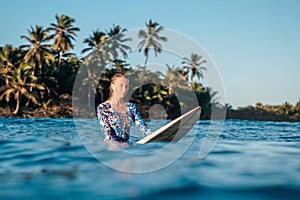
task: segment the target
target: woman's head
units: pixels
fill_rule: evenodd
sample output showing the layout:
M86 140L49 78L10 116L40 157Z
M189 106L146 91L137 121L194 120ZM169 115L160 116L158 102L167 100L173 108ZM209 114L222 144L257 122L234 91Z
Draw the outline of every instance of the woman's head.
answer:
M128 91L128 80L125 76L125 75L118 73L119 74L115 74L111 79L110 90L110 99L113 96L123 98L125 97Z

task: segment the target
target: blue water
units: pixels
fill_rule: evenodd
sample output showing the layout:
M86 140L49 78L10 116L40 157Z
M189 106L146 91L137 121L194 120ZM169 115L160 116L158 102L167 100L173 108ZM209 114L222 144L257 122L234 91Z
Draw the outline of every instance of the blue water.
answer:
M199 159L199 152L210 122L206 121L198 122L190 133L179 142L170 146L170 156L186 142L193 141L180 157L170 164L157 170L144 173L127 173L122 170L131 169L133 163L126 163L127 159L134 161L140 159L143 155L145 160L149 159L147 152L151 155L155 155L156 151L162 150L167 144L163 143L152 143L144 145L137 145L133 143L127 148L121 149L117 152L109 151L101 140L95 140L94 146L105 161L104 163L100 160L85 147L72 119L12 119L0 118L0 199L108 199L160 199L165 198L180 199L184 198L195 199L292 199L300 199L300 123L246 121L234 120L227 120L217 143L209 154L203 159ZM84 129L89 132L94 129L95 121L83 119L80 122L91 129ZM106 165L110 161L121 164L121 171ZM154 158L163 161L167 159L165 153ZM139 135L133 135L132 142L138 139ZM157 127L161 125L162 121L157 121Z

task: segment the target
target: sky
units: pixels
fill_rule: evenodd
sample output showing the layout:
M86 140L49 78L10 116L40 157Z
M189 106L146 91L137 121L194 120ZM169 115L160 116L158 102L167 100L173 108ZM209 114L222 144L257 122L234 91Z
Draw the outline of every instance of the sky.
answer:
M27 29L31 26L40 25L47 27L51 23L55 22L55 14L63 14L73 17L76 21L74 25L80 28L74 50L77 54L87 46L81 42L97 29L104 30L111 28L113 24L120 25L128 30L145 27L145 23L151 19L168 29L173 30L188 36L204 48L214 63L222 79L225 90L226 101L235 108L250 105L254 105L258 102L270 105L277 105L287 102L295 104L300 98L300 1L296 0L183 0L157 0L147 1L135 0L117 1L87 0L83 1L65 0L29 0L25 1L19 0L0 0L0 45L10 44L17 46L24 44L25 40L20 39L20 35L27 35Z

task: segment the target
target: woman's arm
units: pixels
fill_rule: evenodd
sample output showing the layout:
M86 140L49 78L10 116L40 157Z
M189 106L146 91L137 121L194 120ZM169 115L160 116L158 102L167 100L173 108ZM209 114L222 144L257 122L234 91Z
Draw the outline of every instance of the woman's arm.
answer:
M134 118L134 123L139 126L140 131L145 135L149 135L151 132L152 131L148 128L147 128L146 124L143 120L142 118L139 110L135 104L130 104L132 112L132 114Z
M100 126L103 129L105 137L105 140L111 140L112 138L111 132L112 132L108 118L107 113L105 112L102 104L100 104L97 108L97 116L98 122Z

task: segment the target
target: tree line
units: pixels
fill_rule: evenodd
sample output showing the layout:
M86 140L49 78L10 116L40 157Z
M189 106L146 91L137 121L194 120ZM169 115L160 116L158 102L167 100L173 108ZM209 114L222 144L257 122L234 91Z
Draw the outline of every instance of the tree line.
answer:
M58 100L60 96L65 94L72 95L73 85L80 68L85 67L80 73L86 73L84 82L92 91L81 88L82 92L91 92L90 96L96 93L96 103L103 101L108 97L109 92L108 87L110 78L116 73L127 73L131 79L138 82L142 80L160 77L161 85L147 84L134 91L130 100L142 107L143 113L146 118L150 105L159 104L164 106L168 113L168 118L173 118L179 115L178 107L179 103L174 91L184 92L191 91L195 92L199 104L203 110L203 117L209 117L212 107L226 109L229 105L221 105L212 99L218 94L210 88L204 86L201 81L204 77L205 66L206 60L200 55L196 53L191 53L190 57L183 58L180 66L166 64L167 73L162 73L158 71L154 72L147 68L150 52L154 52L155 56L159 56L163 49L163 43L167 42L168 38L162 35L164 28L157 22L149 19L144 30L139 31L138 36L140 40L137 48L145 57L144 63L139 66L131 66L126 59L128 54L132 49L125 43L132 38L126 38L126 29L117 24L106 30L96 29L83 42L86 46L79 55L72 53L80 27L75 26L75 19L65 15L55 15L55 23L50 23L48 27L38 26L31 26L27 31L27 35L20 35L25 44L18 47L8 44L0 47L0 107L8 107L12 115L17 116L29 111L36 112L47 109ZM99 67L95 70L101 71L101 77L95 77L93 71L88 66L95 64Z

